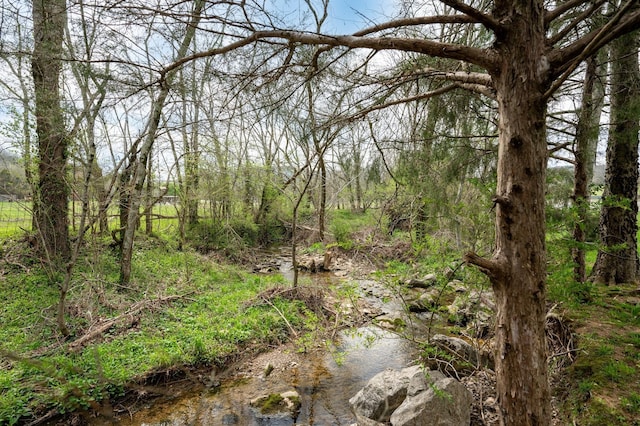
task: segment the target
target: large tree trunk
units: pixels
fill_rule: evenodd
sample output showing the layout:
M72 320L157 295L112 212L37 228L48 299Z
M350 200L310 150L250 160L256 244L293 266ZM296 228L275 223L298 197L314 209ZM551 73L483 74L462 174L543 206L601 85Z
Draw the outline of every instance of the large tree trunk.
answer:
M588 221L588 214L590 198L589 187L593 177L593 169L595 161L601 111L604 100L604 87L598 78L599 62L598 57L595 55L587 59L585 75L583 86L582 103L576 128L576 138L573 200L577 210L577 220L574 227L573 235L576 246L572 250L572 256L574 263L574 279L578 282L584 282L586 278L585 251L583 246L586 240L586 231L585 227Z
M497 310L496 318L495 356L498 397L505 425L550 425L551 413L544 325L546 313L545 300L545 190L544 186L547 160L545 126L546 104L544 93L548 86L545 63L544 27L542 2L537 2L536 8L522 2L497 1L494 13L500 22L510 22L509 32L497 34L495 48L501 56L501 63L498 69L490 70L497 95L499 110L499 141L497 193L495 197L496 210L496 250L491 260L481 258L472 253L465 256L468 261L481 267L489 276L495 293Z
M605 184L599 229L601 245L592 274L594 281L608 284L630 282L636 282L638 278L637 229L638 199L638 137L640 114L639 90L640 76L638 57L638 32L621 37L612 44L611 125L607 150Z
M34 80L39 160L37 191L34 195L33 212L39 238L39 249L50 265L63 266L69 258L70 253L68 213L69 187L67 181L67 161L68 141L60 102L59 83L61 68L62 47L66 17L66 0L33 1L34 45L32 61L32 75Z

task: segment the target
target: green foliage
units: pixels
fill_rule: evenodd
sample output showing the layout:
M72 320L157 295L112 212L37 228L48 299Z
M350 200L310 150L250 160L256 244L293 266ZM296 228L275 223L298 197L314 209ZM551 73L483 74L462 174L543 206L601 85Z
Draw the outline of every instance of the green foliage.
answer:
M128 383L185 365L221 365L230 356L248 344L259 345L277 344L288 337L290 326L303 329L312 316L298 300L274 299L271 305L255 302L257 293L274 285L282 285L281 277L251 277L233 268L220 266L189 251L177 252L171 245L155 239L149 239L136 246L134 282L125 292L117 286L118 261L114 252L89 246L73 277L69 296L67 318L75 339L87 332L92 324L121 315L139 304L148 307L135 314L133 323L117 324L78 351L67 350L54 322L58 289L50 283L46 274L33 266L28 274L20 271L6 273L0 281L0 296L5 302L0 313L0 401L0 424L14 424L22 419L54 408L61 412L87 408L95 401L122 395Z
M634 415L640 415L640 394L634 392L627 397L622 398L622 403L625 410L630 413Z
M201 252L205 253L218 250L223 250L229 253L237 252L247 247L253 247L266 241L272 243L282 238L283 229L281 224L267 223L257 225L244 218L240 218L228 223L223 223L218 221L208 220L203 220L194 225L190 226L187 232L186 238L190 246Z

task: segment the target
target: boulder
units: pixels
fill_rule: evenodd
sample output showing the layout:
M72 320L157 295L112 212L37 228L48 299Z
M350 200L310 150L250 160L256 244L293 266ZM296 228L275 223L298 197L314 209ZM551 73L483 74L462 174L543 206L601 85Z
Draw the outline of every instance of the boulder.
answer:
M399 371L388 369L375 376L349 401L356 416L358 426L381 426L385 425L400 426L438 425L469 425L470 419L472 396L462 384L453 379L447 378L440 372L425 370L419 366L412 366Z
M430 385L419 387L420 391L412 395L408 394L405 400L393 413L390 418L391 426L420 426L424 425L443 426L468 426L470 422L472 395L461 383L451 378L443 378Z
M488 352L480 352L468 342L462 339L441 334L437 334L431 337L430 342L435 345L456 356L462 361L466 362L474 366L483 366L492 369L494 368L494 363L490 353ZM464 370L464 366L455 364L456 369Z
M425 292L421 293L416 297L412 299L408 302L408 308L410 312L414 312L419 313L428 311L437 306L438 302L438 299L441 295L441 291L438 289L432 289Z
M418 373L422 375L420 366L414 366L399 371L391 369L387 369L373 377L356 395L349 400L351 406L358 419L358 424L366 424L363 418L381 423L388 422L393 411L402 404L406 396L409 383L412 376Z
M449 313L451 318L454 318L454 322L461 326L467 326L468 332L476 337L485 337L491 332L495 307L495 303L492 291L487 291L481 292L476 290L472 290L464 294L460 294L448 308Z
M437 276L434 274L429 274L421 278L411 278L405 282L406 286L410 288L429 288L433 286L437 281Z

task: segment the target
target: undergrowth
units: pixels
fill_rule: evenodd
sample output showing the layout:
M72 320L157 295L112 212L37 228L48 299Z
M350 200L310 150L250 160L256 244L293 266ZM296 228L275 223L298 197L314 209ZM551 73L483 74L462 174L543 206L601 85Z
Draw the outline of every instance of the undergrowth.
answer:
M246 347L262 347L286 340L291 327L303 327L313 313L298 300L290 298L275 298L268 304L250 303L258 294L268 288L283 285L281 276L253 276L192 252L175 250L159 239L147 238L138 243L134 258L134 278L132 286L124 289L117 286L118 272L117 253L97 242L87 248L85 256L75 272L66 310L68 324L73 334L65 339L57 330L54 317L59 293L36 263L24 269L3 265L0 281L0 297L4 302L0 311L0 424L13 424L26 419L35 419L52 410L58 413L95 408L101 401L121 397L134 384L186 367L219 366ZM86 343L76 347L74 342L115 317L122 319Z

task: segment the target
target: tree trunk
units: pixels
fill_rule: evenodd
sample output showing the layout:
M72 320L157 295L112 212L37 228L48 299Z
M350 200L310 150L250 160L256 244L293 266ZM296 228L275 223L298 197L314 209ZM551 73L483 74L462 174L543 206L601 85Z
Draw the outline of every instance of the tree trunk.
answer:
M325 163L322 152L323 151L319 150L319 154L318 165L320 176L319 201L318 212L318 237L319 241L323 241L325 234L326 210L327 188L327 172Z
M601 248L599 249L592 276L595 282L609 284L631 282L636 282L638 278L637 231L638 197L638 137L640 114L639 90L640 82L640 75L638 59L638 33L634 32L612 42L611 123L606 159L605 186L599 228Z
M38 138L39 160L37 189L34 195L33 212L39 238L39 247L41 254L51 266L63 267L70 255L68 208L69 187L67 181L67 165L68 143L61 106L59 86L63 40L66 17L66 0L52 0L47 2L33 1L34 45L32 61L32 74L34 82L36 111L36 131Z
M147 178L146 182L145 201L145 234L149 236L153 234L153 222L152 218L153 214L153 205L155 202L153 194L153 183L152 176L153 162L151 158L147 162L147 167L146 174Z
M516 426L535 425L549 425L551 420L550 393L547 370L547 356L544 326L546 313L545 300L546 287L545 242L545 220L546 128L545 124L546 104L544 93L548 88L542 2L536 2L536 6L521 2L496 1L495 17L501 22L510 22L509 31L497 34L494 46L500 56L499 68L490 71L496 92L499 110L499 143L497 173L496 216L496 249L492 260L483 259L472 253L467 254L466 260L480 267L490 278L496 299L495 357L497 382L497 393L504 424Z
M124 182L121 191L125 191L126 195L121 193L121 201L126 196L126 218L124 217L122 207L120 212L121 221L126 220L121 238L122 253L120 267L120 284L124 287L129 285L131 277L131 266L135 233L140 217L139 209L145 182L147 176L146 169L150 154L154 144L162 113L163 108L171 86L175 72L168 72L161 86L157 97L152 104L147 130L148 132L140 149L138 158L132 157L132 161L127 168L130 174L130 180ZM186 26L186 32L177 53L177 59L184 58L195 35L195 31L201 18L201 13L204 6L204 0L195 0L194 9L190 21ZM138 146L138 140L133 146Z
M573 235L576 246L572 250L572 256L574 263L574 280L583 283L586 279L586 272L584 244L586 240L585 226L588 222L588 214L590 199L589 187L593 177L593 169L595 161L601 111L604 99L604 87L598 79L598 57L595 55L587 59L585 75L583 86L582 103L576 128L576 138L573 200L577 211L577 220L574 227Z

